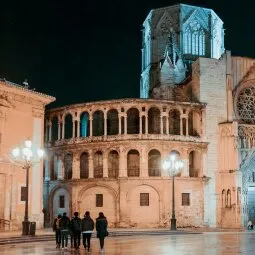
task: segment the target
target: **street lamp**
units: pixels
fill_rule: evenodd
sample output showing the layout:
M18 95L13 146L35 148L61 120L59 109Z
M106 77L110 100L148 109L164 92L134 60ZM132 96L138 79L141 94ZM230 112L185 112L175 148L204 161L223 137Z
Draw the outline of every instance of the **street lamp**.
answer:
M171 230L176 230L176 226L175 209L175 198L174 179L175 175L177 175L181 170L184 166L184 162L183 161L179 159L177 154L172 152L167 159L164 160L162 166L163 170L168 173L169 176L172 176L172 211L171 226Z
M40 161L40 160L44 155L44 150L39 148L36 149L36 148L32 146L32 141L30 140L26 140L23 146L14 148L11 152L12 156L17 163L21 165L23 169L26 169L26 183L25 204L25 209L24 220L22 223L22 235L29 235L29 231L30 223L28 220L28 209L29 189L29 173L30 167L31 167L36 163Z

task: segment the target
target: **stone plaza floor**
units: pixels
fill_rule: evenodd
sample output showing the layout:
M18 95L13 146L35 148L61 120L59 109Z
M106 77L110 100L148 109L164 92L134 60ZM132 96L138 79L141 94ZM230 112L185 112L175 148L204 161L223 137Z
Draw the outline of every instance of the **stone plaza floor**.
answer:
M198 234L174 235L137 236L121 237L110 237L105 239L105 249L104 253L100 253L99 244L98 239L93 238L91 241L91 252L89 253L81 247L80 251L71 250L69 246L67 252L63 252L60 250L55 248L55 242L51 241L49 242L31 243L0 245L0 255L10 255L51 254L106 254L116 255L120 254L151 255L157 254L186 255L227 255L244 254L255 255L255 232L251 232L225 232L217 233L213 232Z

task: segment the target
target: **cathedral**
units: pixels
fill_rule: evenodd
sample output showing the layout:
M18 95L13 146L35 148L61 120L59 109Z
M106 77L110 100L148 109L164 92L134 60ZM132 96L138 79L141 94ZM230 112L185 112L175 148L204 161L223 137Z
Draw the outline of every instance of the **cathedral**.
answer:
M82 216L87 209L95 219L101 210L107 216L110 227L169 227L172 209L172 177L162 169L162 162L174 151L184 163L183 169L175 176L175 213L178 227L225 227L238 228L246 225L249 219L255 221L255 136L255 59L244 57L233 56L224 47L224 31L223 22L213 10L184 4L180 4L151 10L143 23L142 38L142 66L140 82L140 98L118 99L87 103L82 103L51 109L46 112L45 143L48 153L44 168L44 180L43 184L45 223L50 225L57 214L65 212L70 216L77 210Z

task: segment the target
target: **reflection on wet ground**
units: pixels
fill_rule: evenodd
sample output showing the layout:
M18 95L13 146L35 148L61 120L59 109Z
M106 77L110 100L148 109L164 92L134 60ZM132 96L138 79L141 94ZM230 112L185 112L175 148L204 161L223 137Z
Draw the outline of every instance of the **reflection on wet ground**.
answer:
M116 237L106 238L105 253L100 253L99 242L97 239L92 239L91 244L92 248L90 253L86 252L83 247L78 251L73 250L69 247L66 252L55 248L55 243L53 242L28 243L7 245L0 246L0 255L18 255L25 254L23 255L36 254L38 255L43 254L89 254L112 254L116 255L121 254L152 255L152 254L191 255L231 255L244 254L255 255L255 232L246 232L242 233L239 232L235 233L211 233L182 235L166 235L144 236Z

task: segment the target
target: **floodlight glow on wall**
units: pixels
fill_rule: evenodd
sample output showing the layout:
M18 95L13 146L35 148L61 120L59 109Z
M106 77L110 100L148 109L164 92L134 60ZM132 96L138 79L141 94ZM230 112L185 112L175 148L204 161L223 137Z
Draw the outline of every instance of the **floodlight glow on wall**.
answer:
M30 231L30 223L28 219L28 208L29 188L29 171L32 165L40 162L40 159L42 159L44 155L44 150L39 148L35 148L33 145L31 140L26 140L23 146L19 147L15 147L11 152L11 154L14 160L20 165L22 165L23 169L26 169L26 184L25 209L24 220L22 223L23 227L22 228L22 235L29 235Z
M171 177L172 175L172 211L171 226L171 230L176 230L176 226L175 209L175 196L174 181L174 177L182 170L184 166L184 162L178 158L177 154L172 152L168 157L168 158L163 161L162 166L163 170L169 174Z

